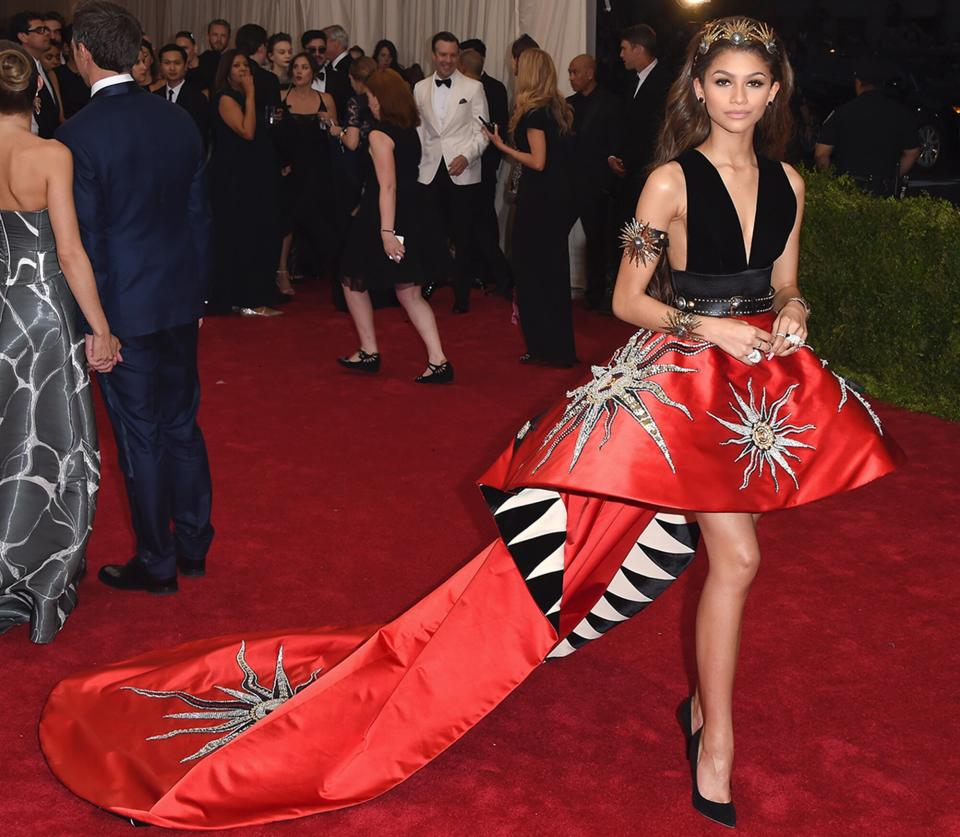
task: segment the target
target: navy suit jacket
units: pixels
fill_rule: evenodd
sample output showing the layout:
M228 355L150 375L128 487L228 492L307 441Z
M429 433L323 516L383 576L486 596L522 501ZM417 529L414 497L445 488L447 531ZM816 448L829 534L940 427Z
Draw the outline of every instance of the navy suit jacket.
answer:
M58 128L55 136L71 150L74 161L74 193L82 240L93 267L100 297L112 332L121 338L150 334L194 321L202 316L207 287L210 221L205 179L205 155L202 141L189 114L183 108L171 107L159 97L144 93L136 83L121 83L99 90L87 106Z

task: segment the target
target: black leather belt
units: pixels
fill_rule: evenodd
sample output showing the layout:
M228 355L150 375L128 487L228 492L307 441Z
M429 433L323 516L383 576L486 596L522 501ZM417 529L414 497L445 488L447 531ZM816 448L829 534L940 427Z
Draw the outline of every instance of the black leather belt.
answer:
M771 267L724 275L702 274L685 271L672 271L674 295L673 305L680 310L704 316L721 317L750 315L768 312L772 309L775 292L770 284L772 271Z

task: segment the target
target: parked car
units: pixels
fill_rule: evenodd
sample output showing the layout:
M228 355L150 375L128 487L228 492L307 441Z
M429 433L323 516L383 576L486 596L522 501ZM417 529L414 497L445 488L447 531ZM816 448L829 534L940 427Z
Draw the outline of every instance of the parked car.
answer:
M958 68L948 61L932 62L922 59L896 61L891 59L871 59L885 74L884 91L916 115L921 151L916 167L928 173L948 159L960 163L960 88ZM799 79L801 127L803 133L803 121L810 120L806 134L813 137L831 111L855 96L853 82L857 59L830 54L811 57Z

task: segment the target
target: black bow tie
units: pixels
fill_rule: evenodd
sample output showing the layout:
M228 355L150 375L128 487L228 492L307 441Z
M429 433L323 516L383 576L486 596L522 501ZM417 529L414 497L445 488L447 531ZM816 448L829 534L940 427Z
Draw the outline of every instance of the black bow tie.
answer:
M441 78L436 78L435 83L437 87L444 86L450 88L452 84L451 78L439 79Z
M326 80L325 79L325 71L321 70L316 75L317 80L322 81Z

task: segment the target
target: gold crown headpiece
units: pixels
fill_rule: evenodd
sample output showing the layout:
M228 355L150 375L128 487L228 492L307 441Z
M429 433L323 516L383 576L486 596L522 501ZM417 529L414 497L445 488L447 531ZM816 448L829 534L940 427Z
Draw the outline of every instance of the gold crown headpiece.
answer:
M775 54L777 50L776 36L773 30L768 24L743 17L736 17L710 21L705 25L699 47L699 54L704 55L719 41L726 41L735 46L741 46L751 42L761 45L771 54Z

